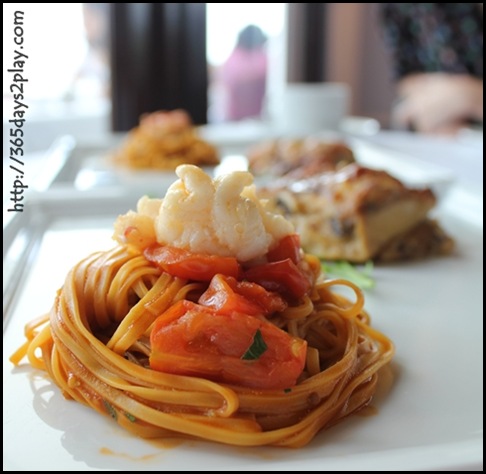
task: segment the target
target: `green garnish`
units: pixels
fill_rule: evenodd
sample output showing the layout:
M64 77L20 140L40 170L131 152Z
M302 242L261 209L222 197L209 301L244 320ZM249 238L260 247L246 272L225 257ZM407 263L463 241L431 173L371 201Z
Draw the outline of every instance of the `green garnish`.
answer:
M371 275L373 270L373 262L369 261L359 268L346 261L336 261L334 262L321 262L323 271L327 274L346 279L363 289L372 289L375 285L375 281Z
M253 338L252 343L248 349L241 358L243 360L257 360L268 348L259 329L258 328Z
M284 391L284 393L289 393L293 390L290 388L285 388Z
M125 417L131 422L135 422L136 420L135 416L134 416L131 414L127 412L124 412Z
M103 399L103 403L106 410L111 417L115 420L117 420L117 413L115 409L108 401L104 400Z

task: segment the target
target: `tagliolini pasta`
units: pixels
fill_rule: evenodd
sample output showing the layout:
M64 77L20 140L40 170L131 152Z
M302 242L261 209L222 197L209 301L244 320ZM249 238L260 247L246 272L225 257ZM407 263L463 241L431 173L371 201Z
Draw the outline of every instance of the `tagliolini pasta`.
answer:
M249 174L241 172L212 180L197 167L186 165L176 169L180 179L172 185L163 200L140 200L138 210L119 217L115 225L116 248L90 255L70 270L49 314L26 326L27 341L10 359L17 365L25 355L32 366L46 371L66 396L114 418L122 427L144 438L188 437L241 446L270 445L300 447L308 443L319 432L369 404L375 392L380 369L391 361L394 350L391 340L371 327L361 291L347 280L325 280L317 259L302 252L298 238L283 217L269 214L257 198ZM208 212L188 232L185 226L166 228L176 216L188 218L196 205L207 207ZM217 208L223 201L241 221L240 229L223 228ZM355 291L353 302L333 291L334 285L343 285ZM207 194L202 203L200 193Z
M185 110L177 109L168 111L162 110L142 115L138 125L130 130L122 144L113 154L112 158L113 164L132 170L149 170L172 171L181 164L192 164L200 166L213 166L219 164L220 160L217 148L208 142L200 136L189 115Z

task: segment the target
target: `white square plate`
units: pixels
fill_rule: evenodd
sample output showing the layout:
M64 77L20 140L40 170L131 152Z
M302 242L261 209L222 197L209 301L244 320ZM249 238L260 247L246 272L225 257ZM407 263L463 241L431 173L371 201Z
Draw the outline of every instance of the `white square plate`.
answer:
M440 204L436 214L445 229L457 240L457 250L453 256L416 262L375 267L376 287L366 293L366 307L372 318L372 324L395 342L396 352L389 374L372 404L377 409L374 416L353 416L317 436L308 446L297 450L281 448L240 448L193 441L173 444L140 440L125 432L110 419L74 402L65 400L56 386L26 364L14 369L8 358L23 341L23 327L26 322L49 310L57 290L71 266L92 251L111 248L112 222L119 213L134 207L136 199L128 196L107 196L85 193L81 196L45 194L27 205L25 213L17 215L4 234L8 250L4 257L3 440L4 470L48 471L101 470L156 471L307 470L482 470L483 436L483 242L482 201L455 187Z

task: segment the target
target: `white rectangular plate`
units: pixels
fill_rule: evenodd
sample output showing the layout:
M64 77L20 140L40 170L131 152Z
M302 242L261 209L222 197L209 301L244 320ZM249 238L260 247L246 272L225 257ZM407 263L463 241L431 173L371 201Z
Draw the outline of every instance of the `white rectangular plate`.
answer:
M128 190L142 194L157 195L177 178L174 171L146 170L127 169L113 163L110 156L119 147L126 135L122 134L114 134L104 143L78 144L69 136L62 137L56 141L48 152L43 174L37 179L34 187L38 190L55 189L67 189L83 191L96 189L117 188ZM408 154L389 149L366 140L333 134L320 136L324 140L344 140L353 149L357 162L368 167L387 171L407 185L414 188L431 187L439 199L444 196L454 181L453 173L442 166L426 162ZM220 149L221 165L210 167L203 167L208 174L217 175L236 170L248 170L248 163L245 154L254 143L266 140L261 137L255 141L229 146L222 142L215 142ZM272 177L265 176L256 178L257 183L265 184Z
M375 267L376 288L366 293L366 307L372 316L372 324L396 343L396 354L389 374L372 404L377 409L374 416L354 416L320 434L307 446L298 450L279 448L240 448L193 441L173 444L140 440L125 432L110 419L74 402L65 400L56 386L26 364L14 369L8 358L23 341L23 327L26 322L49 310L55 294L71 266L90 252L111 248L112 223L118 214L134 207L136 200L133 196L84 193L82 197L48 193L27 204L25 213L17 215L4 231L7 252L4 256L4 343L3 347L4 449L4 470L48 471L87 470L163 471L186 470L293 470L482 470L483 436L483 316L482 312L483 278L483 246L482 201L455 187L437 210L437 216L446 230L457 240L457 250L453 256L409 263Z
M449 169L433 163L424 161L409 154L390 149L362 139L358 139L354 138L349 140L349 144L354 151L357 162L365 166L372 168L386 171L409 187L416 188L430 187L434 192L438 198L443 198L447 193L454 181L454 175Z

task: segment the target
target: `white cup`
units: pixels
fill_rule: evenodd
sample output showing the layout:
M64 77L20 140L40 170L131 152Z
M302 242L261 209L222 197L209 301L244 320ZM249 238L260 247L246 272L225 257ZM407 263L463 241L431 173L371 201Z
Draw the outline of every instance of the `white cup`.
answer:
M349 114L351 89L347 84L326 82L328 83L290 83L285 85L282 91L274 96L271 108L271 118L276 131L281 134L292 135L303 135L326 131L338 131L342 120Z

